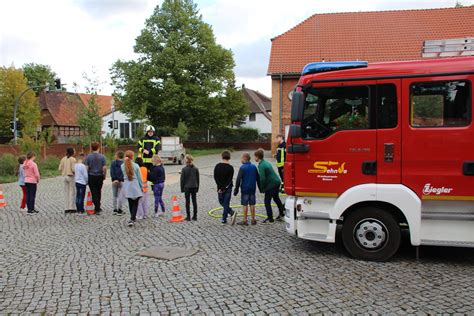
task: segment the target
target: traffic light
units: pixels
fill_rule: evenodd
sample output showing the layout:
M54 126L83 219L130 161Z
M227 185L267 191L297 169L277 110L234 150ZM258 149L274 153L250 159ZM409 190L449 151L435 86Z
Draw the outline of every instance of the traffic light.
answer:
M58 79L55 79L55 87L57 90L61 90L61 81L58 77Z
M108 126L111 130L113 127L113 121L108 121Z
M18 119L17 121L16 128L17 130L21 130L22 128L22 124ZM13 131L15 128L13 119L11 122L10 120L10 129Z

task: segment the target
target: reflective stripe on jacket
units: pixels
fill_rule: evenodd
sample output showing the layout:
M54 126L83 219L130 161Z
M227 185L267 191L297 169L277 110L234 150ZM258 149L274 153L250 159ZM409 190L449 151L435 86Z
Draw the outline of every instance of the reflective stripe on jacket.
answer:
M277 161L276 164L277 167L283 167L286 160L286 142L282 142L284 143L279 144L277 149L276 160Z

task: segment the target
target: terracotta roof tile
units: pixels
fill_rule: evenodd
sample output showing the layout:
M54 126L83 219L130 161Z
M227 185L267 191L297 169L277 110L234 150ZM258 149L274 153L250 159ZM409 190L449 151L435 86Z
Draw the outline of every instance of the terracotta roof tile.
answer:
M78 126L79 115L83 107L87 105L92 95L88 94L82 94L67 92L41 92L39 97L41 110L48 110L56 124L62 126ZM110 113L111 113L111 104L112 96L96 95L96 101L99 106L99 113L102 117Z
M113 97L111 96L100 95L96 95L96 103L98 104L99 108L99 113L102 117L112 112L112 101ZM78 95L81 99L85 106L86 105L87 105L92 96L91 94L85 94L79 93Z
M364 60L375 62L420 59L424 40L474 37L474 6L469 7L436 9L387 11L316 14L296 26L283 34L272 39L272 46L268 70L268 74L299 74L306 63L317 61Z
M84 106L81 100L78 95L74 93L64 92L41 92L39 96L41 110L48 110L56 124L62 126L78 126L78 119L81 108Z

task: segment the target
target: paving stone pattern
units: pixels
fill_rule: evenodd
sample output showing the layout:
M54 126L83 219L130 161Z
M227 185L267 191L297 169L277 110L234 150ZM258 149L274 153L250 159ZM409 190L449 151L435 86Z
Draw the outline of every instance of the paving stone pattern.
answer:
M286 234L283 223L243 227L221 225L219 220L207 215L207 210L218 206L212 176L213 165L218 161L218 155L196 159L202 175L202 186L198 195L199 213L197 222L170 223L164 218L140 220L134 228L126 227L127 216L112 216L110 182L103 189L104 213L98 216L63 215L62 181L58 179L45 179L39 185L37 207L40 213L34 216L28 215L18 209L20 190L16 184L3 185L9 206L0 210L0 313L93 314L257 314L306 314L336 312L341 313L474 313L474 249L421 247L421 260L417 262L414 257L414 249L405 242L401 250L389 263L378 263L358 261L349 258L340 243L335 245L305 241ZM193 256L169 261L137 256L138 251L155 246L195 247L200 251ZM177 181L178 166L166 166L171 184L166 185L164 199L170 209L172 194L177 194L182 208L184 203ZM239 204L239 199L234 197L233 203ZM234 166L240 164L234 159Z

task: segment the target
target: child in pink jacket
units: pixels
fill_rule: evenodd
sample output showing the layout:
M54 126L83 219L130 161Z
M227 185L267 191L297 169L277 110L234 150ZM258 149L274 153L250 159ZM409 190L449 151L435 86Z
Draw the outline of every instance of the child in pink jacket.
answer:
M26 193L26 202L28 210L27 213L32 214L39 213L35 208L35 200L36 196L37 184L39 183L40 177L39 171L36 163L34 162L35 158L35 154L30 151L27 155L26 160L23 165L25 181Z

